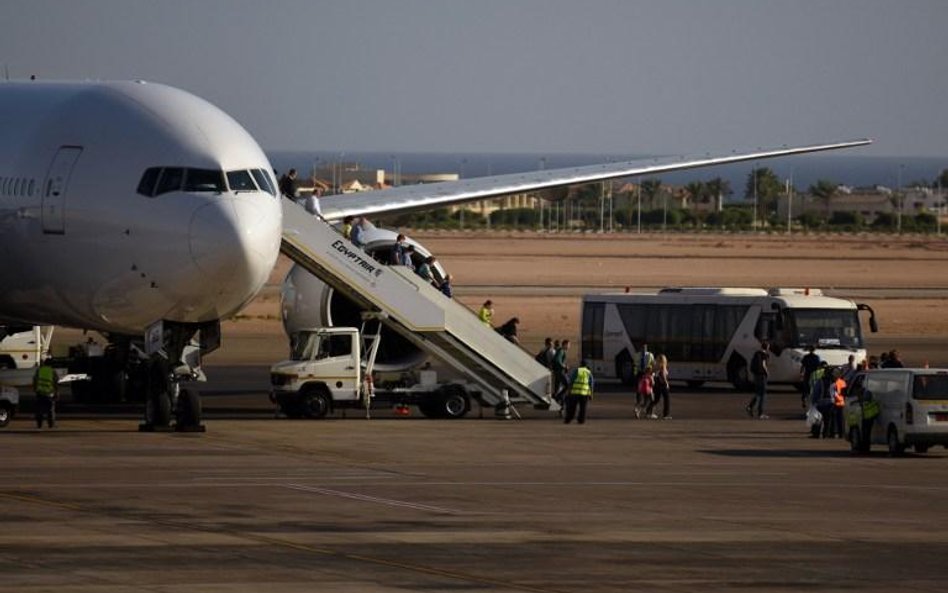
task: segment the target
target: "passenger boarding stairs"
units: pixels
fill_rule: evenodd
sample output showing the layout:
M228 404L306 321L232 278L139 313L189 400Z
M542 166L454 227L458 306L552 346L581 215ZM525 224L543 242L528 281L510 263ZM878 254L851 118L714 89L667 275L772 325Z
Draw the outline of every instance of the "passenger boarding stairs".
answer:
M283 198L283 231L281 251L298 264L340 293L344 294L364 310L384 312L384 324L424 351L450 366L481 389L481 405L496 406L503 403L505 389L511 401L529 402L538 408L550 408L552 400L549 395L550 372L529 354L480 321L469 309L445 295L406 267L383 265L346 239L332 226L294 202Z

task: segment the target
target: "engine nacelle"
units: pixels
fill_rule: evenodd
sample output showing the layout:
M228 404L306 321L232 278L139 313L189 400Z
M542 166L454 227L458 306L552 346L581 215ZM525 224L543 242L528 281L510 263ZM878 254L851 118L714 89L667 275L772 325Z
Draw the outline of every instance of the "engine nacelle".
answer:
M300 266L293 265L284 280L281 293L281 311L284 329L288 336L302 329L322 327L361 327L361 308L343 294L336 293L332 288ZM376 369L383 372L407 370L422 364L428 356L401 336L383 327L381 340L375 363ZM391 230L378 228L368 224L365 233L365 250L375 258L387 264L398 233ZM414 247L414 260L416 265L432 254L418 242L406 237L406 243ZM437 261L432 268L433 276L440 281L447 274Z

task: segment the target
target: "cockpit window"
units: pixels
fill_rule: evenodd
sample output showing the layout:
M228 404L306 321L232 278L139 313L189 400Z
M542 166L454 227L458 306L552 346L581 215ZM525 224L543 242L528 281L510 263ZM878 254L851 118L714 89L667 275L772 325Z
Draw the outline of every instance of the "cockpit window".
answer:
M220 193L224 191L224 182L222 172L217 170L195 169L188 168L186 171L184 186L184 191L193 192L213 192Z
M238 170L236 171L228 171L227 174L228 185L232 191L256 191L257 188L248 170Z
M184 178L184 168L170 167L164 168L158 182L156 190L154 195L159 195L180 190L182 186Z
M276 195L276 191L269 177L263 169L252 169L251 173L257 184L262 190L274 196Z

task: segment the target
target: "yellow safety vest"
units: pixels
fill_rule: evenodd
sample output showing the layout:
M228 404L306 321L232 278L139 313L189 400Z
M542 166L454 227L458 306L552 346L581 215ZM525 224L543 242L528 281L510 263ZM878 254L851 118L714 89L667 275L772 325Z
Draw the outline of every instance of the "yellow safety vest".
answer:
M44 365L39 367L35 373L34 382L34 389L38 395L52 395L55 391L55 372L52 367Z
M576 377L572 384L570 394L573 395L590 396L592 395L591 384L592 373L587 367L580 367L576 369Z
M492 313L490 309L486 307L482 307L479 312L478 316L480 320L485 324L489 326L492 324Z

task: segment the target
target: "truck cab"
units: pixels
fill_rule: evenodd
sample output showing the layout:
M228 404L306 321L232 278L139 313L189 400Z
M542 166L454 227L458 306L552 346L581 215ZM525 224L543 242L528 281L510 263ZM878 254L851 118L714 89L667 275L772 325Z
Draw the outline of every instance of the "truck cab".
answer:
M339 327L302 329L292 335L290 359L274 364L271 368L271 398L290 417L322 418L328 414L337 402L359 402L364 389L363 380L366 375L361 358L360 334L356 328Z

